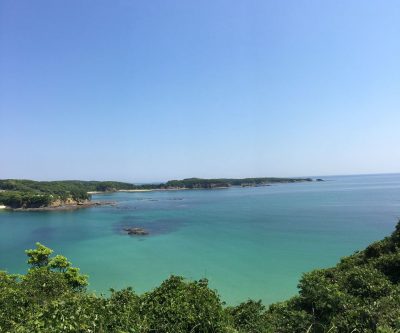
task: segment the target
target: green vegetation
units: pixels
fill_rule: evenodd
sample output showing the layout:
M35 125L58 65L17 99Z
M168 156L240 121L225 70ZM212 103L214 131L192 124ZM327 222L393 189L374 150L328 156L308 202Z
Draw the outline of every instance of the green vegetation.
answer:
M91 199L89 192L111 192L121 190L165 189L171 189L180 188L184 189L205 188L213 188L235 186L251 186L264 185L274 183L290 183L304 181L313 181L309 178L256 178L234 179L210 179L191 178L180 180L172 180L165 183L157 184L149 184L137 185L123 182L105 181L79 181L75 180L59 181L40 181L9 179L0 180L0 204L14 208L34 208L45 207L58 200L62 202L69 200L76 202L80 202Z
M225 178L215 179L211 179L191 178L180 180L171 180L163 185L167 188L213 188L218 187L241 186L251 186L264 185L276 183L290 183L308 181L312 181L312 178L270 178L265 177L261 178L253 178L233 179Z
M87 278L63 256L52 256L52 250L38 243L35 249L26 251L30 268L26 275L14 275L0 271L0 332L111 332L206 333L270 333L274 332L291 333L366 332L391 333L400 332L400 221L392 235L370 245L365 250L344 258L333 268L317 270L304 274L299 283L299 294L287 301L275 304L266 309L260 301L249 300L237 306L226 307L216 292L208 287L207 280L187 281L180 277L172 276L152 291L139 295L129 288L118 291L112 290L110 297L98 296L87 291Z
M71 200L77 202L81 202L90 199L90 196L84 186L83 186L77 181L65 181L43 182L28 180L0 180L0 190L4 191L0 193L0 203L13 208L35 208L47 206L58 200L63 202L67 200Z
M15 208L32 208L45 207L58 200L62 202L69 200L75 202L82 202L91 199L89 191L99 191L103 192L110 191L116 191L120 189L135 189L139 187L133 184L107 181L102 182L96 181L43 181L21 180L7 179L9 180L0 180L0 190L4 191L0 193L0 204Z
M134 189L138 187L132 184L119 182L107 181L79 181L75 180L55 181L39 181L27 180L8 179L4 180L0 180L0 189L10 191L35 192L63 195L68 194L75 195L78 197L91 191L115 191L121 189Z
M8 191L0 192L0 204L10 207L15 208L26 207L33 208L37 208L50 205L53 200L53 196L50 194L42 194L34 192L9 191Z

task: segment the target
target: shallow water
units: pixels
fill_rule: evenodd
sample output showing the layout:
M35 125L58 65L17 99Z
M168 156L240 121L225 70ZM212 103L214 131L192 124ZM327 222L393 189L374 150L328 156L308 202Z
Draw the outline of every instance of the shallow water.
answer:
M334 265L340 258L364 247L371 242L391 233L400 215L400 175L390 175L323 177L328 181L307 183L273 185L267 187L125 193L119 193L93 196L95 200L118 201L116 207L96 207L75 211L53 212L14 212L0 211L0 268L13 273L22 273L27 269L24 249L31 248L39 241L66 256L86 274L90 275L90 289L105 293L110 287L117 288L132 286L140 293L152 289L171 274L182 275L190 279L208 278L212 287L218 290L223 300L232 305L249 298L262 299L266 304L290 297L296 293L296 285L302 273L312 269ZM151 232L149 236L128 236L123 233L123 227L144 227Z

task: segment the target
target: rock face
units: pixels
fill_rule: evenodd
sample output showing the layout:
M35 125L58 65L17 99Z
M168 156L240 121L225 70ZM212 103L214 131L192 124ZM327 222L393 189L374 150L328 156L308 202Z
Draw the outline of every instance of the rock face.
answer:
M57 199L52 201L48 207L56 207L72 205L84 205L90 203L90 201L88 200L83 200L81 201L75 200L71 198L66 198L65 200Z
M148 235L149 233L149 232L142 228L137 227L133 227L131 228L124 228L123 230L128 233L126 234L133 235Z

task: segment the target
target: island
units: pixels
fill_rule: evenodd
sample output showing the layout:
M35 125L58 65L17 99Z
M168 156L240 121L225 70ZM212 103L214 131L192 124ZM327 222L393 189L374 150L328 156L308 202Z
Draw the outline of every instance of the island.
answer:
M272 184L285 183L312 182L313 178L287 178L261 177L259 178L244 178L240 179L228 178L202 179L204 178L188 178L180 180L171 180L164 183L148 184L135 184L123 182L111 181L85 181L75 180L53 181L40 181L17 179L8 179L0 180L0 207L17 210L55 210L74 209L109 204L113 202L97 201L91 201L92 194L99 193L105 193L121 191L132 192L162 190L208 189L215 189L228 188L234 186L242 187L257 186L268 186Z
M195 178L189 178L181 180L171 180L164 184L162 184L164 188L170 189L174 188L183 189L194 189L201 188L199 189L218 188L225 188L233 186L240 186L244 187L249 186L264 186L276 183L293 183L300 182L313 181L313 178L286 178L264 177L257 178L243 178L239 179L229 178L209 179Z

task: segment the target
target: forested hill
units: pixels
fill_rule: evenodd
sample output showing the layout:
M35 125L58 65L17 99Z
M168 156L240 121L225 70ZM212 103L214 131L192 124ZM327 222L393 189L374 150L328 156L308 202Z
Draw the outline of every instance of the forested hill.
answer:
M95 191L104 192L122 190L130 190L144 187L128 183L109 181L80 181L76 180L54 181L41 181L25 180L8 179L4 180L0 180L0 204L13 208L33 208L46 207L52 205L56 205L75 204L89 201L92 196L87 192ZM155 187L151 185L149 187Z
M312 178L270 178L264 177L260 178L228 179L226 178L216 179L211 179L191 178L180 180L172 180L165 183L155 184L135 184L123 182L109 181L82 181L76 180L54 181L40 181L13 179L0 180L0 205L3 205L14 208L33 208L46 207L50 205L63 205L67 203L72 204L83 202L90 200L92 196L87 192L113 192L121 190L141 190L174 189L217 188L235 186L256 186L277 183L291 183L305 181L312 181Z
M139 186L129 183L110 181L86 181L74 180L52 181L35 181L31 180L9 179L4 180L0 180L0 189L2 190L23 191L28 192L30 191L44 193L54 193L77 192L81 191L85 192L96 191L110 191L122 189L135 189Z
M212 179L190 178L185 179L181 180L171 180L164 184L163 185L168 188L213 188L218 187L241 186L251 186L264 185L276 183L291 183L309 181L313 180L310 178L282 178L264 177L259 178L248 178L236 179L224 178Z
M112 182L82 181L42 181L22 180L8 179L6 180L0 180L0 204L13 208L34 208L45 207L53 205L75 204L89 201L92 198L88 192L93 191L114 191L120 189L133 189L137 186L128 183Z

